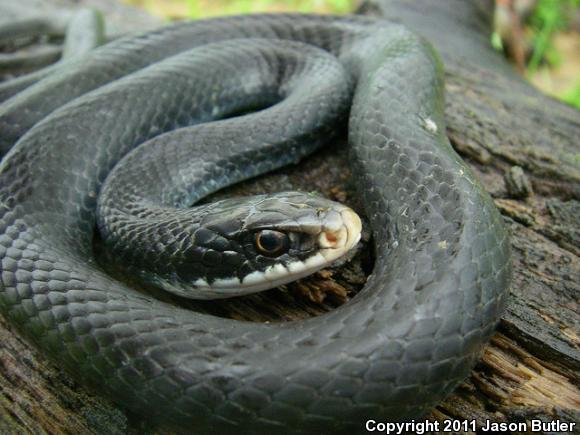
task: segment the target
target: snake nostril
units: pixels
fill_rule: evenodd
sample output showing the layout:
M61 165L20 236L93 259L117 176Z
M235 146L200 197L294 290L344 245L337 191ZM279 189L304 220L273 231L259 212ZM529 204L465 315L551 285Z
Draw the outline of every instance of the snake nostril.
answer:
M328 248L335 247L337 243L338 239L338 238L336 234L331 232L323 232L321 235L320 239L319 239L321 247L326 248Z
M335 249L344 246L346 238L346 230L343 226L337 231L323 231L320 235L318 240L320 248L330 248Z
M326 233L326 238L328 242L332 243L336 243L337 239L336 235L333 233Z

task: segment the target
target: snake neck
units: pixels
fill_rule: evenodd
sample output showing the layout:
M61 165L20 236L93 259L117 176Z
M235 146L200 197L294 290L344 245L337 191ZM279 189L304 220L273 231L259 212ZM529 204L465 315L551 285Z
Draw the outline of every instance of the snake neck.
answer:
M338 62L322 51L296 43L247 40L242 54L228 50L229 43L216 44L215 60L203 55L205 78L215 63L216 75L225 60L239 64L237 87L210 95L213 116L219 116L217 108L230 114L252 107L263 109L243 116L180 129L157 137L143 144L121 161L108 176L99 195L98 226L106 247L133 272L180 294L187 294L187 287L214 287L235 280L245 293L265 288L266 284L253 285L261 276L257 273L270 274L270 287L312 271L337 258L337 249L328 255L316 256L315 251L326 252L328 247L318 246L317 237L332 225L320 220L320 210L338 207L321 200L317 207L301 199L300 206L281 214L284 218L281 222L272 209L261 210L255 203L262 203L263 199L234 200L216 205L184 209L204 197L226 186L297 161L332 138L339 122L345 119L351 92L352 81ZM274 258L257 255L249 247L256 236L248 222L253 214L261 214L274 219L255 230L282 229L292 245L288 255ZM304 213L313 215L310 219L317 229L314 233L292 223L306 219ZM307 122L293 123L291 119L306 112L311 114ZM180 98L183 89L175 88L175 100ZM278 215L286 203L280 199ZM195 49L191 56L199 56ZM196 82L195 74L190 80Z

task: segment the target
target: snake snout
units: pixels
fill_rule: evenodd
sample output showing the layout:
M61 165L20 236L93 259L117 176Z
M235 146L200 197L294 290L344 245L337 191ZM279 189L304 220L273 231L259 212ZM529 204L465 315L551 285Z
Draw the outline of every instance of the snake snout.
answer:
M334 212L334 215L324 227L318 237L318 243L320 248L320 252L328 262L338 258L351 250L359 241L361 237L362 223L359 216L351 209L345 207Z

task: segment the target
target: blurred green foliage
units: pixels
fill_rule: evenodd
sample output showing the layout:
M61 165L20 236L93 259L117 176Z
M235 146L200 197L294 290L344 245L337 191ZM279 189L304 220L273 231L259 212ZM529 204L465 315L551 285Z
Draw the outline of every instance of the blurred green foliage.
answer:
M219 6L220 14L237 14L252 13L272 9L279 5L297 12L316 12L325 11L331 13L343 14L351 12L355 9L356 0L230 0L228 1L215 1L215 7ZM204 6L208 4L202 0L186 0L188 7L189 17L193 19L200 18L206 15Z
M528 64L528 71L531 75L536 71L541 61L545 60L552 65L558 65L561 61L559 53L555 50L551 41L552 36L557 32L567 30L570 23L569 22L575 10L580 4L580 0L539 0L538 4L530 20L530 25L533 31L533 50L531 58Z
M555 33L568 30L571 20L580 4L580 0L539 0L536 8L530 19L530 26L533 32L533 40L532 53L527 66L527 73L530 76L536 73L541 63L544 62L551 66L557 66L563 61L561 53L553 46L552 39ZM580 108L580 78L573 88L560 97L564 101L576 107Z
M562 101L563 101L580 109L580 79L577 84L571 89L563 95L561 97Z

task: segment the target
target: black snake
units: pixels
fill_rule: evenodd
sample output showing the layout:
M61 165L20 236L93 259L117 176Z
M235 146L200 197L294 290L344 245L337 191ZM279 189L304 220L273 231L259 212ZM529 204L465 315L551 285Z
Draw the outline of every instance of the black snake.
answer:
M442 70L430 45L397 24L368 18L294 15L264 15L181 23L148 33L116 40L77 60L64 63L49 76L0 105L0 128L3 149L12 148L0 165L0 211L1 307L5 316L71 373L133 411L202 433L238 431L322 432L363 431L365 419L402 420L418 417L447 395L469 372L494 329L504 304L510 276L509 242L492 201L450 145L444 131ZM348 124L351 159L375 241L376 263L365 287L352 301L325 315L298 322L261 324L218 318L185 310L139 293L102 272L92 253L98 194L110 169L133 147L152 138L170 150L153 157L141 152L144 165L128 179L137 186L175 174L176 189L143 187L165 213L170 206L183 206L226 184L266 171L304 156L332 132L323 114L335 99L341 104L354 88ZM330 57L319 49L332 53L341 65L329 64L330 76L306 59ZM201 148L181 149L188 129L201 140ZM270 108L242 117L207 123L245 110L275 104ZM270 145L276 138L270 127L282 128L282 149ZM308 105L282 112L285 103L307 99ZM159 228L154 243L173 239ZM228 156L239 141L243 158ZM213 226L216 241L226 230ZM168 138L161 133L186 126ZM287 133L300 124L296 137ZM141 240L138 231L128 238ZM331 115L340 123L341 113Z

